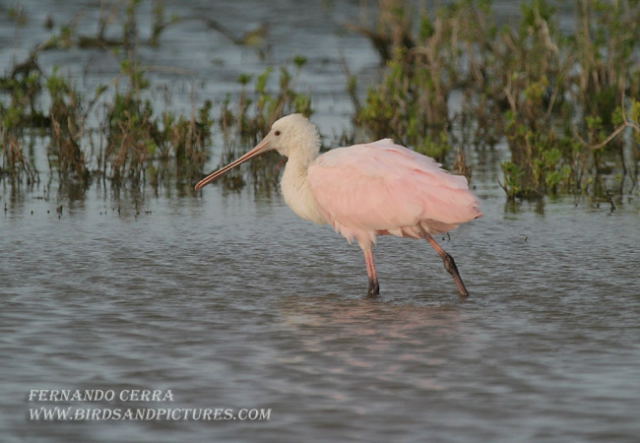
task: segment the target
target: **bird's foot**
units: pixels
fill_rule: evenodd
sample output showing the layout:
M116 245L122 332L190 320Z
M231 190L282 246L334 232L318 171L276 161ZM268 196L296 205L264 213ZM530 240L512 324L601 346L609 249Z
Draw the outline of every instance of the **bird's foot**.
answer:
M445 252L445 254L442 258L444 265L445 269L451 274L458 289L459 293L461 297L465 298L469 296L469 294L462 280L457 267L455 261L452 256Z
M370 297L375 297L379 296L379 284L377 280L370 279L369 282L369 286L367 296Z

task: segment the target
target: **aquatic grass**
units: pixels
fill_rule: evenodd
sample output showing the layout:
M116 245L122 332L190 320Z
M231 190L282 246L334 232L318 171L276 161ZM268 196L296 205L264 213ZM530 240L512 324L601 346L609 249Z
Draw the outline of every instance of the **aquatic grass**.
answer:
M47 116L38 109L37 102L43 88L43 74L37 60L38 52L34 51L23 61L15 64L8 75L0 78L0 94L8 95L8 100L0 101L0 121L6 130L19 132L25 128L47 127L50 123Z
M462 153L461 142L475 146L492 146L505 139L511 155L510 160L502 164L503 178L501 184L509 198L530 198L558 192L603 194L612 190L601 177L612 173L621 175L616 192L623 193L637 185L637 127L633 119L633 110L640 94L640 27L640 2L631 1L579 0L575 12L575 33L564 33L557 24L556 2L537 0L522 3L520 22L497 26L490 1L464 0L418 14L410 2L398 0L381 1L378 24L366 32L359 28L354 29L370 38L377 49L384 40L387 49L379 51L385 66L380 83L369 88L365 104L356 103L355 123L377 137L390 135L419 151L446 161L453 145ZM460 106L451 107L451 95L458 91L463 99Z
M77 180L87 185L93 175L101 175L110 179L114 185L143 181L147 170L152 176L152 181L168 176L162 170L170 167L172 176L189 183L199 176L207 159L213 123L211 101L206 101L188 117L168 110L157 113L152 104L149 91L150 83L136 55L136 46L140 44L136 20L139 1L128 1L124 18L122 39L106 42L104 37L109 19L103 10L99 20L98 41L125 49L120 73L114 87L98 85L93 96L80 92L56 67L47 75L38 62L42 51L84 46L75 33L75 22L65 25L49 39L35 47L24 61L15 64L6 76L0 78L0 121L2 125L2 173L17 178L25 176L29 182L37 179L37 173L23 153L22 148L25 131L33 129L41 130L36 135L48 144L49 169L59 174L61 180ZM153 4L155 17L153 38L157 40L166 27L176 22L175 18L165 19L162 1ZM119 57L119 50L113 54Z
M100 15L98 19L96 35L79 34L77 30L79 22L79 16L75 16L71 21L60 26L57 31L46 41L40 45L40 50L46 51L51 50L64 50L73 48L88 49L102 49L106 50L120 48L129 49L142 45L158 47L163 33L172 26L182 22L184 18L174 15L167 17L163 0L154 0L151 9L152 16L150 22L150 28L147 33L148 37L142 39L138 22L139 10L142 0L129 0L123 1L101 3ZM120 37L114 37L114 33L109 29L113 23L120 24Z
M218 21L207 17L198 16L196 17L186 17L182 20L190 20L199 21L205 24L208 28L217 32L234 44L241 47L246 47L255 49L260 59L265 60L270 52L270 47L268 44L267 37L269 33L270 27L268 23L261 23L256 27L241 34L237 34Z
M37 98L41 92L42 88L41 80L42 74L33 52L25 61L16 64L8 75L0 78L0 94L8 96L8 100L0 100L0 178L7 176L15 183L24 176L28 184L37 182L38 174L30 157L24 151L25 132L30 128L38 128L50 125L48 117L37 109Z
M0 6L0 13L6 14L7 18L12 21L18 26L23 27L28 23L29 19L25 11L23 6L18 2L14 2L14 5L9 7L5 10L4 7Z
M385 64L394 58L394 53L399 50L405 51L415 46L413 30L413 18L414 8L410 3L403 0L379 0L378 14L375 25L365 24L345 23L345 28L349 30L360 34L369 39L372 45L379 55L381 64Z
M256 77L246 74L239 75L238 82L241 86L241 91L233 101L229 95L222 104L218 121L224 137L224 150L220 167L238 157L239 153L247 150L268 133L273 122L284 115L295 112L300 113L308 117L313 113L311 97L296 90L293 83L308 60L302 56L297 56L292 59L296 71L292 75L287 66L280 67L277 81L273 76L273 68L269 67ZM277 187L280 157L276 154L270 153L254 159L247 167L250 181L257 192L269 192ZM224 187L231 190L241 189L248 182L243 177L242 168L234 173L227 174L221 181ZM253 79L253 88L249 87Z
M354 132L341 137L346 144L354 141L361 130L369 137L389 137L448 164L449 168L469 176L473 173L465 158L471 149L485 150L503 142L511 157L503 163L500 183L509 199L534 198L557 193L588 193L597 198L628 192L637 186L640 155L640 43L640 1L576 0L574 27L569 33L558 25L557 1L533 0L522 3L520 20L499 26L490 1L459 0L427 11L405 0L380 0L376 22L347 25L351 30L369 38L381 57L381 79L362 96L358 93L358 77L349 73L346 88L354 103ZM95 35L78 34L80 16L58 27L50 20L53 34L0 77L0 110L2 175L36 181L38 176L30 158L27 137L39 138L47 148L50 169L62 179L88 185L92 177L102 177L117 185L158 185L174 178L185 186L200 176L210 153L213 133L219 130L224 162L249 148L265 135L273 121L286 113L299 112L309 116L313 111L310 95L295 86L308 60L300 55L283 67L272 66L257 74L239 75L240 91L215 104L204 100L187 115L157 105L148 71L137 55L140 46L159 46L164 31L184 20L199 20L243 46L266 47L267 26L243 36L230 35L227 29L201 18L168 16L161 1L152 3L150 25L142 29L139 21L141 0L103 3ZM39 66L42 51L99 48L111 51L122 62L115 82L84 92L58 71ZM275 188L279 169L277 155L261 157L222 182L227 189L238 189L249 183L262 191Z
M301 113L308 117L313 113L310 96L296 91L293 87L294 77L286 66L280 67L277 88L270 88L275 81L272 77L273 68L268 67L260 74L256 76L252 91L248 86L252 79L252 75L244 74L239 76L238 81L242 86L240 93L234 101L235 106L231 106L231 99L229 95L222 104L219 121L223 132L236 131L243 137L255 142L266 134L274 121L283 115L294 112ZM296 58L297 74L305 62L303 58Z
M505 90L510 110L504 114L505 130L512 156L511 161L503 165L506 183L505 190L510 197L537 196L562 189L579 193L589 191L599 194L608 191L599 186L602 170L601 165L604 161L617 163L614 169L626 170L624 150L632 147L618 137L624 128L634 128L627 122L614 124L615 116L636 99L638 86L637 39L640 35L637 26L632 26L640 17L640 7L631 8L625 1L606 6L604 2L580 2L576 19L577 33L573 36L566 36L560 33L553 19L554 9L548 2L536 1L523 6L523 16L518 33L503 33L503 39L511 49L503 58ZM538 63L526 62L533 59L542 61ZM624 192L624 185L617 192Z
M83 115L81 94L73 87L69 81L59 74L55 68L45 81L51 102L49 110L50 132L50 141L49 152L50 164L62 175L72 174L77 178L85 181L89 179L89 171L85 154L81 147L83 136L85 115Z
M204 165L208 159L214 125L219 124L227 138L241 137L243 146L250 144L267 131L271 123L283 113L296 111L311 115L310 97L292 90L293 75L284 66L280 71L276 92L272 92L271 69L256 77L255 94L245 90L241 96L236 116L229 106L221 111L221 118L216 122L213 116L213 102L206 100L188 116L167 109L157 112L152 101L151 82L137 56L135 47L126 50L114 86L98 85L93 96L81 93L56 67L47 76L39 66L38 59L40 52L48 49L50 41L38 45L25 61L16 64L7 76L0 78L0 117L2 121L4 147L2 153L3 173L18 177L24 172L30 181L36 173L21 150L24 129L39 128L45 131L39 135L48 141L49 170L58 172L61 180L78 180L88 185L92 176L108 178L114 186L130 184L135 186L146 181L155 186L172 178L189 185L202 174ZM307 61L303 56L294 59L296 75ZM137 1L129 4L128 17L132 20ZM254 177L266 175L255 169L251 171ZM132 34L134 26L131 22L128 26Z
M38 179L37 171L26 154L22 143L22 139L9 131L5 127L0 127L0 178L7 176L12 179L12 183L17 183L22 176L26 177L26 184L36 183Z
M174 161L173 172L189 182L199 175L207 159L213 121L211 101L207 101L189 117L166 110L160 115L156 115L149 99L142 96L149 84L142 69L134 59L123 60L121 74L128 82L124 89L116 89L107 101L103 97L110 87L99 85L92 97L87 97L77 90L70 81L55 68L48 76L34 69L0 79L5 98L0 103L3 146L2 157L4 173L19 176L21 171L26 172L28 180L32 181L35 171L20 152L26 129L35 128L45 132L39 134L49 140L48 153L50 170L58 172L63 179L74 178L87 183L92 173L91 165L97 166L93 173L100 173L121 184L124 179L138 181L143 177L145 170L154 163ZM95 159L91 157L92 137L97 137L103 147ZM106 111L103 118L94 110L99 101ZM97 123L88 124L90 112Z
M203 22L208 28L222 35L238 46L251 47L257 49L258 55L264 59L270 50L266 43L266 37L269 31L269 25L264 23L238 36L216 20L200 16L193 17L176 15L167 16L164 0L151 0L151 16L148 21L150 25L146 32L140 29L139 21L140 11L143 0L121 0L101 3L97 29L95 35L78 33L79 16L60 26L57 31L45 42L41 45L40 50L64 50L72 48L89 49L101 49L108 50L120 48L129 49L143 45L156 48L160 46L161 38L165 31L178 24L191 21ZM45 25L50 28L54 27L53 21L48 19Z
M440 161L444 161L454 144L453 124L460 117L453 115L449 106L450 97L456 88L461 88L481 71L474 55L482 42L479 29L488 28L487 32L492 32L488 20L486 2L462 2L438 9L435 13L416 14L413 5L401 0L380 1L380 16L378 28L370 33L376 36L372 42L377 47L381 39L386 42L387 49L380 54L385 64L383 78L380 83L369 88L364 106L356 103L357 111L354 122L377 138L388 136ZM464 51L469 53L468 59L463 55ZM415 19L416 15L420 17L417 24Z
M136 181L142 179L144 172L153 162L175 160L175 172L187 180L192 180L200 174L207 159L213 121L210 115L212 107L211 101L205 101L196 114L186 117L165 110L160 116L156 116L151 101L142 94L151 84L134 58L122 61L122 75L128 79L128 85L124 91L117 89L112 102L107 105L106 131L106 146L101 162L104 171L108 166L110 170L108 173L111 178L119 182L126 178Z

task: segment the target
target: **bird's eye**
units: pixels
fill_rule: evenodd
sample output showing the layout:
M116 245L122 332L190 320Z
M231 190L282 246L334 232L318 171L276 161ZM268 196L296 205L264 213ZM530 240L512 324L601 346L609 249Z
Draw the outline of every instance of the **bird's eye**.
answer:
M274 133L275 136L279 136L281 133L282 132L278 130L277 129Z

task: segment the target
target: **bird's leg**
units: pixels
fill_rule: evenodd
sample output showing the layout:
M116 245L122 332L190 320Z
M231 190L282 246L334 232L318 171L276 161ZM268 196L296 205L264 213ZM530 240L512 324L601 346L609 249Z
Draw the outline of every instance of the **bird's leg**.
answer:
M368 295L370 297L375 297L379 295L379 284L374 259L373 252L371 247L366 247L368 248L363 248L364 255L367 268L367 272L369 280Z
M445 269L451 274L456 285L458 289L460 296L466 298L469 294L462 280L453 257L446 252L433 238L430 234L426 234L426 239L435 250L439 254L443 261Z

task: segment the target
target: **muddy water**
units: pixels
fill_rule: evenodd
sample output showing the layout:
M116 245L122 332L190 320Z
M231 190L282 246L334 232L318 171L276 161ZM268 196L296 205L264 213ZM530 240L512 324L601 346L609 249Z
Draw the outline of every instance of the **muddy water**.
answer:
M514 208L505 204L493 167L484 164L485 157L475 159L474 179L486 216L438 240L456 259L472 297L462 303L439 258L426 243L382 237L376 251L382 290L380 299L365 299L367 277L360 252L326 227L318 227L295 218L278 195L226 192L219 186L208 187L200 198L180 196L169 191L116 198L95 184L81 200L56 200L56 182L48 193L43 185L30 192L17 192L4 183L0 219L0 356L0 428L3 441L136 441L143 442L208 441L637 441L640 430L640 369L639 210L638 199L627 200L614 211L567 198ZM271 419L265 422L211 421L171 421L54 423L28 420L28 408L59 405L94 408L134 406L168 408L271 408ZM321 35L328 35L318 51L334 56L334 64L317 64L310 76L319 79L321 107L318 118L326 135L341 128L334 111L348 103L322 69L339 74L334 36L311 19L322 10L300 13L309 33L295 43L302 51ZM55 403L28 401L29 389L159 389L172 392L174 400L156 403ZM357 10L355 1L325 14L329 24ZM364 64L375 62L366 42L353 39ZM213 47L254 63L252 52ZM241 12L229 1L228 17L240 25ZM175 31L185 44L194 44L188 27ZM258 14L264 2L255 2L242 14ZM273 23L276 41L284 41L283 30ZM206 2L192 2L190 8L203 12ZM227 64L219 69L244 70L238 64ZM286 11L288 2L275 2L277 11ZM289 14L274 15L290 22Z

